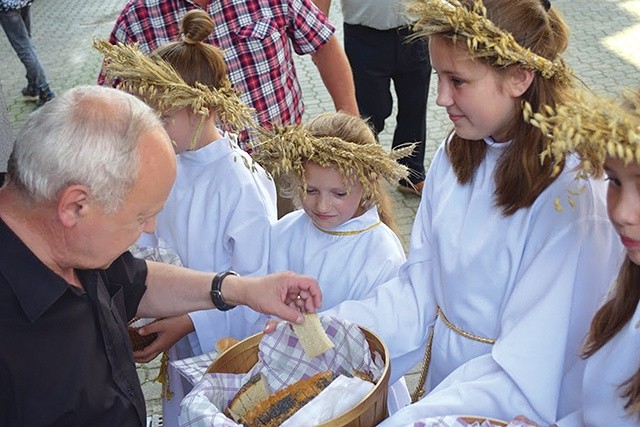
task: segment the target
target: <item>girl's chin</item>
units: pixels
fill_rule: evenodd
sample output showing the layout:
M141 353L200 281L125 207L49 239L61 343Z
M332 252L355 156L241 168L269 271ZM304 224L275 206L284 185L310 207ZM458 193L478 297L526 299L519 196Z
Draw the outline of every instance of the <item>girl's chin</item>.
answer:
M627 249L627 255L629 258L635 265L640 266L640 248L636 248L634 249Z
M475 140L482 140L485 136L473 128L469 128L469 126L459 125L454 124L454 129L456 134L461 138L472 141Z

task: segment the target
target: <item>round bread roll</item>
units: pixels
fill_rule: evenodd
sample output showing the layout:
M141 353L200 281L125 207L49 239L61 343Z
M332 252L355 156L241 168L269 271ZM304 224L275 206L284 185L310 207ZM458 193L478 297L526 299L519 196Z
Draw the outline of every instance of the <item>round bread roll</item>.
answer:
M218 353L221 353L225 351L232 346L241 341L237 339L232 337L224 337L226 338L222 338L216 342L215 348Z

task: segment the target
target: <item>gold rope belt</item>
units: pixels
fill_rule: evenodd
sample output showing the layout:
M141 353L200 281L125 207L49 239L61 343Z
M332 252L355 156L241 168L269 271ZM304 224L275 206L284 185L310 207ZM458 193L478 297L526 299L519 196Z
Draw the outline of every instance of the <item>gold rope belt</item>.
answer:
M414 391L411 396L412 402L416 402L425 392L424 387L429 370L431 358L433 337L435 326L435 320L434 325L430 330L428 337L426 350L418 383ZM437 308L436 321L439 316L446 326L453 331L463 337L475 341L491 345L495 344L496 340L475 335L465 331L459 328L450 322L439 306Z

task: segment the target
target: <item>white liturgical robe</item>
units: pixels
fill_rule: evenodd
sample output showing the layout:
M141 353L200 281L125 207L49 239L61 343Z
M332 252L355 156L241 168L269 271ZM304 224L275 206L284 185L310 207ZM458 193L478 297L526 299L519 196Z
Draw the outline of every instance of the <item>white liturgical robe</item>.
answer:
M495 205L494 168L508 143L498 144L487 138L487 154L470 183L460 185L442 146L437 151L427 175L420 205L412 231L408 261L401 267L399 277L377 287L371 298L343 303L326 312L370 328L382 337L392 356L392 383L419 362L424 355L429 331L434 328L431 361L425 396L419 401L402 409L381 424L385 426L412 425L413 420L430 416L457 414L478 415L509 420L518 414L526 414L540 424L548 425L579 407L584 362L578 355L592 317L619 268L623 250L606 214L604 182L575 180L575 159L568 159L568 166L531 206L506 217ZM436 320L438 306L452 325L473 336L496 340L493 345L465 337L448 326L440 315Z
M333 232L363 230L374 224L379 224L361 233L339 236L328 234L316 228L303 210L295 211L286 215L273 225L270 236L270 248L268 272L291 271L312 276L317 279L322 290L323 308L329 308L344 300L364 298L377 286L396 276L399 268L405 260L405 255L398 237L384 224L380 220L376 209L372 208L359 217L350 220L336 228ZM238 307L228 312L221 312L214 310L206 311L207 320L197 319L192 315L193 320L202 320L201 327L195 326L203 353L211 350L220 338L231 336L241 339L261 331L269 317L257 313L245 307Z
M222 138L196 150L183 152L177 156L177 177L164 207L157 219L156 235L167 243L178 255L184 266L201 271L217 272L232 270L244 275L267 273L270 225L277 220L275 185L271 177L242 150L226 133ZM213 349L216 341L209 341L208 332L217 326L211 318L221 313L215 309L189 313L197 331L177 343L170 351L170 359L180 359ZM180 379L178 373L170 366L169 373L172 391L176 396L163 402L164 425L177 425L180 400L190 388ZM232 310L229 316L232 323L234 316L244 319ZM140 242L152 240L147 236L143 236Z
M226 134L223 138L197 150L183 152L177 156L177 178L166 203L157 220L157 235L176 251L184 265L193 269L205 271L220 271L233 270L243 275L265 273L269 251L268 240L270 225L277 219L275 186L269 175L229 138Z
M629 415L624 409L627 399L620 396L625 391L620 386L633 376L640 367L640 305L638 305L632 318L615 336L595 353L587 359L582 389L583 395L583 408L570 416L557 422L558 427L606 426L627 427L638 426L640 422L636 415Z
M315 277L318 281L322 290L323 304L320 310L332 307L343 301L351 299L361 299L368 295L371 290L397 275L399 268L405 260L404 250L398 238L392 230L380 221L377 208L373 207L360 216L349 220L332 230L321 230L316 227L309 216L302 210L295 211L282 218L273 226L271 234L271 247L269 259L269 273L288 270Z

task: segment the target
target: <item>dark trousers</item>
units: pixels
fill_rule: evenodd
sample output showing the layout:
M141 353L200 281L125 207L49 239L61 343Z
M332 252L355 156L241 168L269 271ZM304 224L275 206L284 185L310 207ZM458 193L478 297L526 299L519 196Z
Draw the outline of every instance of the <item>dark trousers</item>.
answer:
M30 88L41 91L47 91L49 85L44 70L38 57L31 39L30 5L19 9L4 11L0 11L0 23L10 43L26 69L26 77Z
M393 148L406 143L417 142L418 144L411 157L399 160L411 170L410 180L414 183L424 180L425 173L424 164L426 133L426 112L431 70L428 53L427 41L423 39L409 42L405 38L411 33L407 26L383 31L359 25L353 25L344 23L344 47L352 69L355 85L358 107L362 116L368 118L377 135L383 130L385 120L391 115L393 99L390 90L390 83L393 79L397 100L397 123L392 143Z

